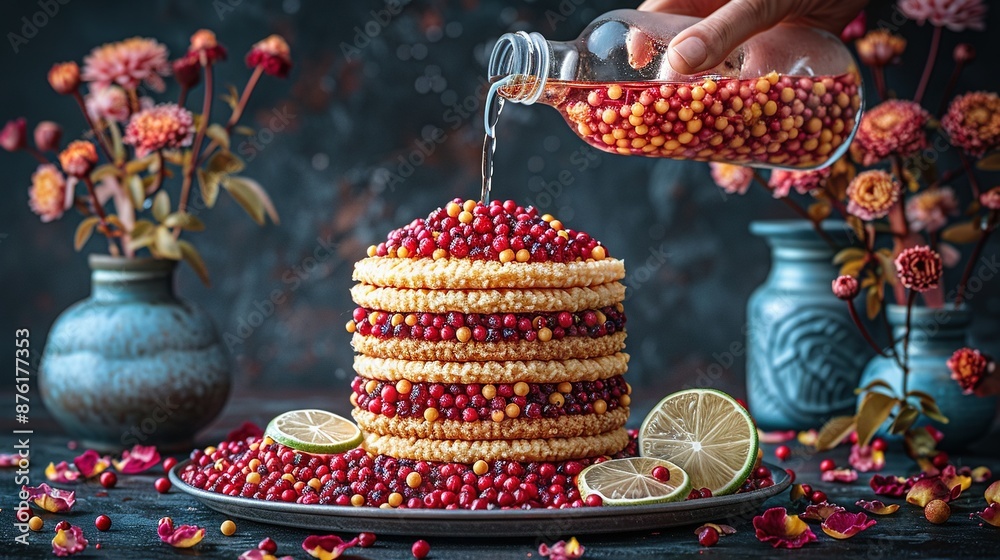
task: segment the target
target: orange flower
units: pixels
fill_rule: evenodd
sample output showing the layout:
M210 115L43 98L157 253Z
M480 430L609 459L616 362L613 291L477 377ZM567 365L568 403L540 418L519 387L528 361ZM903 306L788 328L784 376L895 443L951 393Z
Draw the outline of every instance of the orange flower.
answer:
M864 64L875 67L881 67L897 61L906 48L906 41L902 36L894 35L885 29L877 29L869 32L863 37L857 40L856 47L859 58Z
M710 172L715 183L727 193L732 194L745 194L747 191L753 179L753 170L747 167L722 163L710 162Z
M190 145L194 132L193 117L191 112L176 105L168 103L159 105L142 111L132 116L126 128L123 141L127 144L134 146L138 157L143 157L151 152L166 148L177 148Z
M940 124L947 134L951 144L964 150L970 154L977 157L994 148L1000 146L1000 98L995 92L977 91L954 97Z
M215 33L207 29L200 29L191 36L188 53L204 53L207 62L213 62L225 59L227 54L225 48L218 44Z
M81 78L80 73L80 69L77 62L69 62L57 63L53 65L48 74L48 80L51 86L58 93L63 95L73 93L79 86Z
M88 56L84 58L84 66L82 77L85 81L92 82L99 90L115 83L127 89L136 89L142 82L157 91L163 91L165 85L161 76L168 75L171 71L166 47L152 39L134 37L120 42L110 43L94 48Z
M874 107L863 115L857 134L851 146L851 155L865 166L870 166L891 155L907 157L927 147L927 141L924 127L929 117L928 113L918 104L912 101L888 100Z
M65 208L67 196L66 181L64 176L54 164L44 164L39 166L32 176L32 184L29 190L29 207L40 217L42 222L50 222L61 217Z
M849 200L848 211L863 220L869 221L884 217L898 200L900 187L890 174L879 170L872 170L858 174L848 187L847 194Z
M262 67L264 72L270 75L283 78L287 76L292 64L289 47L284 38L279 35L273 34L253 45L246 57L246 65L251 68Z
M946 363L951 373L951 378L957 382L966 394L970 394L978 384L986 372L989 366L989 360L978 350L966 347L955 351Z
M70 143L58 156L61 165L63 169L68 175L76 177L83 177L91 171L98 161L98 157L95 146L90 142L78 140Z

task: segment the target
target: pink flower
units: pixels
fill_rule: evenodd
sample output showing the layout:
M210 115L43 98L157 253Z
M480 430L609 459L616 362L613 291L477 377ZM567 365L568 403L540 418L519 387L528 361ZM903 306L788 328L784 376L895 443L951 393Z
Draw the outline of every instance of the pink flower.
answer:
M190 145L194 135L193 113L175 104L169 103L159 105L139 112L131 117L125 131L124 142L135 147L137 157L143 157L151 152L167 148L178 148Z
M175 80L183 87L187 88L191 88L199 83L201 74L201 68L198 53L189 53L181 58L173 61L172 66Z
M965 394L971 394L989 368L990 362L979 350L966 347L955 351L947 362L947 366L951 373L951 378L959 384Z
M845 301L854 299L859 294L859 283L855 277L847 275L841 275L832 282L832 290L835 296L840 299Z
M131 110L126 92L120 86L111 86L102 88L91 88L89 93L85 97L85 103L89 115L95 120L104 119L115 122L124 122L128 120Z
M1000 210L1000 186L997 186L981 194L980 199L980 203L985 207L991 210Z
M927 142L924 127L930 115L920 105L912 101L896 100L888 100L864 113L856 135L851 147L851 154L865 166L870 166L891 155L907 157L926 148Z
M162 77L170 73L167 50L165 46L152 39L135 37L114 43L109 43L93 49L89 55L85 57L82 79L93 84L99 89L116 84L128 89L135 89L142 83L157 91L163 91L165 87Z
M796 515L788 515L786 509L782 507L776 507L766 510L761 516L755 516L752 521L758 541L771 543L774 548L800 548L806 544L818 540L815 535L804 521Z
M926 230L930 232L938 231L947 225L948 217L958 215L958 203L953 190L948 187L927 190L912 197L906 203L906 215L913 230Z
M826 167L821 169L802 171L776 169L771 172L769 182L774 198L782 198L788 196L793 188L800 194L808 194L812 191L821 187L824 180L831 175L831 167Z
M181 525L175 527L172 518L168 517L164 517L159 520L157 533L161 541L170 545L176 548L189 548L198 544L205 537L205 529L191 525Z
M32 211L40 217L42 222L50 222L60 218L72 199L72 193L68 191L65 177L54 164L41 164L32 175L32 182L29 192L29 205Z
M956 96L951 102L946 113L940 122L951 144L964 150L970 154L977 157L1000 145L1000 97L994 92L979 91Z
M36 148L41 151L58 151L63 131L61 126L54 122L50 121L41 121L36 125L33 136Z
M908 248L901 252L894 261L898 277L905 287L919 292L923 292L937 287L943 271L943 265L940 255L929 247L924 245Z
M59 154L58 158L63 169L68 175L75 177L81 177L89 173L98 162L98 158L95 145L90 142L78 140L72 142Z
M204 55L206 62L214 63L220 60L225 60L227 55L226 49L221 45L217 41L215 33L207 29L200 29L191 36L189 50L189 54L194 54L196 59L200 59L202 54Z
M852 180L847 189L848 203L848 212L866 221L871 221L886 216L893 205L897 202L900 192L900 187L890 174L880 170L871 170L860 173Z
M50 85L57 93L64 95L73 93L78 89L81 80L80 75L80 68L76 62L70 61L71 62L58 63L54 64L50 69L47 77Z
M136 444L130 451L124 451L120 461L113 461L115 468L120 472L127 474L133 474L145 471L151 468L160 462L160 455L155 446L144 446Z
M60 557L64 557L73 555L86 549L88 542L84 536L81 528L76 526L71 525L68 529L58 529L51 542L53 555Z
M928 21L934 26L945 27L958 33L968 28L981 31L985 29L985 15L987 11L987 7L982 0L900 0L898 5L903 14L908 18L916 21L921 25Z
M27 141L26 120L22 117L7 122L0 132L0 146L6 150L12 152L23 150L27 145Z
M75 503L75 492L51 487L44 482L37 487L33 487L23 486L21 491L27 493L27 500L46 511L54 513L69 511Z
M848 43L862 37L865 33L867 27L865 10L861 10L852 21L848 23L840 33L840 37L843 42Z
M876 521L867 517L864 513L858 513L838 512L833 514L821 523L821 527L826 534L836 539L847 539L875 525Z
M753 170L747 167L722 163L713 162L709 163L711 175L716 184L729 194L744 194L748 189L753 179Z
M290 54L290 49L284 38L279 35L273 34L268 37L254 44L246 57L245 63L250 68L262 67L264 72L275 77L283 78L287 76L292 65Z

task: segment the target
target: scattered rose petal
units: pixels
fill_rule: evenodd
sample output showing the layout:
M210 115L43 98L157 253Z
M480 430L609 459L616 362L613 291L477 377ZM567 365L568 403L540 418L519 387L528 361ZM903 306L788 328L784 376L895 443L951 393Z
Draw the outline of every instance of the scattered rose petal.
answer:
M973 516L977 516L987 523L1000 528L1000 503L992 503L982 511L970 515L970 519Z
M57 464L50 462L45 471L46 478L50 481L58 483L76 483L82 474L64 460Z
M158 534L162 542L166 543L176 548L189 548L198 544L205 537L205 529L192 525L186 525L174 526L173 520L169 517L164 517L159 520L158 525Z
M731 535L736 533L736 529L729 525L710 523L705 523L697 528L694 532L695 535L699 535L703 529L708 528L713 528L721 536Z
M980 466L975 468L971 470L971 475L973 482L978 483L982 483L988 481L992 476L991 470L985 466Z
M541 556L550 558L548 560L570 560L582 557L585 551L585 547L579 543L577 539L574 537L567 541L559 541L550 546L542 542L539 546L538 551Z
M771 543L774 548L799 548L810 542L814 542L818 539L805 522L796 515L788 515L786 509L781 507L767 509L762 515L753 517L753 523L758 541Z
M28 499L44 510L55 513L67 511L71 509L75 503L75 492L50 487L45 482L36 487L23 486L21 490L28 493Z
M861 446L858 444L854 444L851 449L848 461L851 466L859 472L865 473L872 471L878 471L885 467L885 456L884 451L875 450L870 446Z
M293 556L287 556L277 557L263 550L255 548L244 552L239 556L237 560L294 560Z
M790 498L793 503L800 500L809 500L810 496L808 496L804 490L804 484L793 484L790 490Z
M962 491L968 490L971 486L972 482L972 477L968 475L963 475L958 473L953 465L948 465L940 473L940 477L947 487L952 488L959 485Z
M811 430L799 432L797 436L797 439L799 443L805 446L813 447L818 439L818 433L816 429L811 429Z
M995 481L987 487L986 491L984 492L984 496L986 500L989 504L1000 503L1000 481Z
M226 441L244 441L249 438L258 438L263 436L263 430L256 424L249 421L245 421L240 426L229 432L226 437Z
M876 521L867 517L864 513L837 512L826 519L820 526L826 534L837 539L847 539L875 525Z
M26 455L22 457L20 454L14 453L0 453L0 468L8 468L17 467L22 459L27 460L28 456Z
M798 433L794 430L782 431L774 431L766 432L758 430L759 437L759 441L763 443L784 443L796 438Z
M858 478L858 473L856 470L849 468L837 468L822 472L821 479L826 482L833 482L850 483L856 481Z
M906 501L911 504L923 507L932 500L938 499L948 502L957 497L961 490L960 486L955 486L954 489L950 488L938 477L933 477L920 480L913 484L906 496Z
M805 512L799 516L803 519L813 521L823 521L835 513L846 512L845 508L824 501L818 504L812 504L806 507Z
M61 529L57 531L51 542L53 554L58 557L64 557L73 555L86 549L88 542L84 536L81 528L76 526L71 526L66 530Z
M870 487L874 490L877 495L881 495L895 497L903 497L909 491L913 484L910 479L896 476L884 476L875 474L870 481Z
M155 446L148 446L136 445L129 451L124 451L120 461L114 461L115 468L120 472L127 474L133 474L142 472L151 468L160 462L160 455Z
M331 534L322 536L316 535L310 535L302 542L302 547L310 556L323 560L332 560L340 557L344 551L358 544L359 539L356 537L348 541L344 541L341 537Z
M878 500L870 501L860 500L855 504L871 513L878 515L888 515L894 513L899 510L900 506L897 504L886 504Z
M99 475L111 466L110 458L106 457L101 457L95 450L88 450L74 459L74 464L81 475L86 478L91 478Z

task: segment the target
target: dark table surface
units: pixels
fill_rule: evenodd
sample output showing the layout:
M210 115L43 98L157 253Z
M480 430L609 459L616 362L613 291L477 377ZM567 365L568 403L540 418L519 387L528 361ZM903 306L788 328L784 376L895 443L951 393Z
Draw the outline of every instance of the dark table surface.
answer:
M164 475L160 466L144 474L120 476L118 486L102 496L103 488L95 482L76 483L77 502L71 513L60 515L44 513L45 527L40 533L29 532L30 546L14 544L13 512L17 504L13 469L0 470L0 539L0 558L52 558L50 542L55 523L63 518L82 528L91 545L75 558L130 559L194 557L234 559L269 535L279 544L279 553L308 559L300 544L312 532L234 519L238 528L235 536L223 536L218 527L226 519L175 488L163 496L155 492L152 481ZM811 526L819 540L800 551L777 550L757 540L749 518L733 522L738 533L724 538L713 548L702 548L693 533L694 526L660 531L609 535L575 535L586 548L585 558L658 558L688 555L723 558L770 558L798 554L813 558L1000 558L1000 530L968 517L985 506L983 494L986 484L976 484L952 504L952 517L944 525L932 525L923 518L922 510L901 500L881 498L888 503L901 503L901 510L890 516L876 518L879 524L849 540L837 541L825 535L817 525ZM229 429L248 419L262 424L283 410L324 405L315 394L270 396L236 395L223 415L198 442L202 446L218 442ZM530 535L520 539L495 539L483 534L461 539L429 538L432 559L537 559L540 540ZM847 447L820 454L792 443L794 454L783 466L796 470L798 482L806 482L827 493L830 501L857 512L856 500L876 498L868 486L871 475L862 473L855 484L820 483L818 463L828 457L846 465ZM44 468L51 461L70 460L82 451L67 448L67 438L45 417L32 418L31 477L33 486L45 481ZM207 528L206 538L195 549L174 549L160 542L156 534L157 520L168 514L178 523L195 524ZM410 546L420 535L409 537L379 536L374 548L349 550L342 558L411 559ZM952 461L958 465L987 466L1000 475L1000 461L990 440L966 454L953 454ZM882 474L912 474L917 466L893 446ZM94 519L101 514L111 516L113 529L103 534L94 529ZM786 491L761 507L784 506L796 513ZM641 419L646 411L640 403L633 412L633 420ZM775 462L772 445L765 445L768 460ZM3 452L11 452L13 443L6 443Z

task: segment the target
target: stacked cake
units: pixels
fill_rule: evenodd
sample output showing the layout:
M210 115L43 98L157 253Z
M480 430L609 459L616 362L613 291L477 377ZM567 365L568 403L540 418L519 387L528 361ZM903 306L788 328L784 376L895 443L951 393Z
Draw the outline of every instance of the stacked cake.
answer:
M365 434L364 446L370 453L415 460L472 463L479 460L560 461L616 454L630 442L624 426L629 414L630 388L623 378L629 357L623 353L625 334L623 262L609 256L605 247L585 233L565 228L559 221L510 202L479 203L457 199L427 216L389 233L386 241L369 249L369 257L356 264L352 297L358 306L346 328L353 333L356 377L352 384L353 415Z

